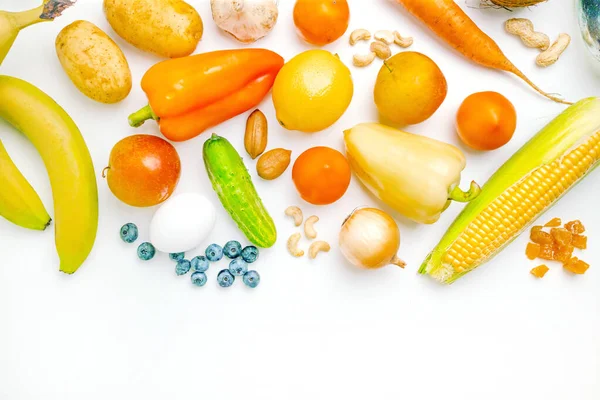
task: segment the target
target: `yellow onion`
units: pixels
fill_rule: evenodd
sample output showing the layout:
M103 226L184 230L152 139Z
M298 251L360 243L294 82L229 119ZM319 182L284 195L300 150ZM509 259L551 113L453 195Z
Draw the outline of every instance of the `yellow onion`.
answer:
M400 246L400 231L395 221L386 213L376 208L358 208L344 221L339 237L339 245L342 252L349 262L359 267L367 269L374 269L393 264L404 268L405 262L396 257Z

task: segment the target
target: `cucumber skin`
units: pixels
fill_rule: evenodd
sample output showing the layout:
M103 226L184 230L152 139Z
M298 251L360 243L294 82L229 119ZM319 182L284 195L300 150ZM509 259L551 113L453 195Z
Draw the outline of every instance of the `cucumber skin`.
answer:
M228 140L215 134L205 142L203 149L204 162L210 181L222 204L237 224L239 228L254 245L263 248L269 248L275 244L277 237L276 227L273 220L264 206L253 184L241 157Z

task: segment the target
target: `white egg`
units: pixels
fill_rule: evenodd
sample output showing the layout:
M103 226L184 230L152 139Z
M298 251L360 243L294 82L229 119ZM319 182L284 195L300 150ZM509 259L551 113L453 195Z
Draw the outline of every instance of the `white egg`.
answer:
M172 197L157 210L152 219L150 226L150 241L160 252L173 253L184 252L197 248L213 229L216 221L216 209L207 198L199 194L193 193L184 193Z

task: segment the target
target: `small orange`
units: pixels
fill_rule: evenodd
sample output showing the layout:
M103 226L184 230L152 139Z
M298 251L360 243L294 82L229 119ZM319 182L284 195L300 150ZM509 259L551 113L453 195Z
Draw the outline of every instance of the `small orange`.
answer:
M350 166L346 158L338 151L328 147L314 147L302 153L294 163L292 174L292 178L299 193L304 200L315 205L325 205L333 203L342 197L348 188L351 178L351 173Z
M517 125L517 116L515 108L511 102L501 94L494 92L481 92L472 94L465 99L458 110L456 119L458 135L466 145L476 150L494 150L503 146L509 142L513 136Z
M350 12L347 0L297 0L294 9L293 15L295 24L301 37L308 42L312 44L322 46L333 42L342 36L347 30L349 23Z

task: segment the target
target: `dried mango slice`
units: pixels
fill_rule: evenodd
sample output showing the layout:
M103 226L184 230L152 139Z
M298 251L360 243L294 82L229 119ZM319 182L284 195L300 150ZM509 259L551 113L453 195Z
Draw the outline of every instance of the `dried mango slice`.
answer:
M571 221L565 224L565 228L574 234L580 234L585 232L585 228L581 222L582 221L576 220L575 221Z
M575 274L583 274L589 269L590 265L583 261L578 259L577 257L573 257L568 262L564 264L564 268L571 272Z
M544 225L544 227L559 227L562 225L562 221L561 218L553 218L553 219Z
M553 258L554 248L552 244L545 244L540 246L540 253L538 257L542 259L549 260L553 260Z
M535 243L542 245L553 245L554 241L554 240L550 234L541 230L532 230L530 236L530 240Z
M572 241L572 245L576 248L583 250L587 249L587 237L582 235L575 234L573 237Z
M554 260L562 262L563 264L570 260L572 256L572 254L574 250L574 246L570 244L569 245L563 246L554 246L554 250L553 257Z
M540 244L534 243L528 243L526 250L526 255L530 260L534 260L539 256L541 249L541 248Z
M563 247L571 244L573 235L571 232L566 229L562 228L552 228L550 233L557 245Z
M538 278L543 278L545 275L549 270L549 268L545 265L541 265L539 266L534 268L529 272L533 275Z

